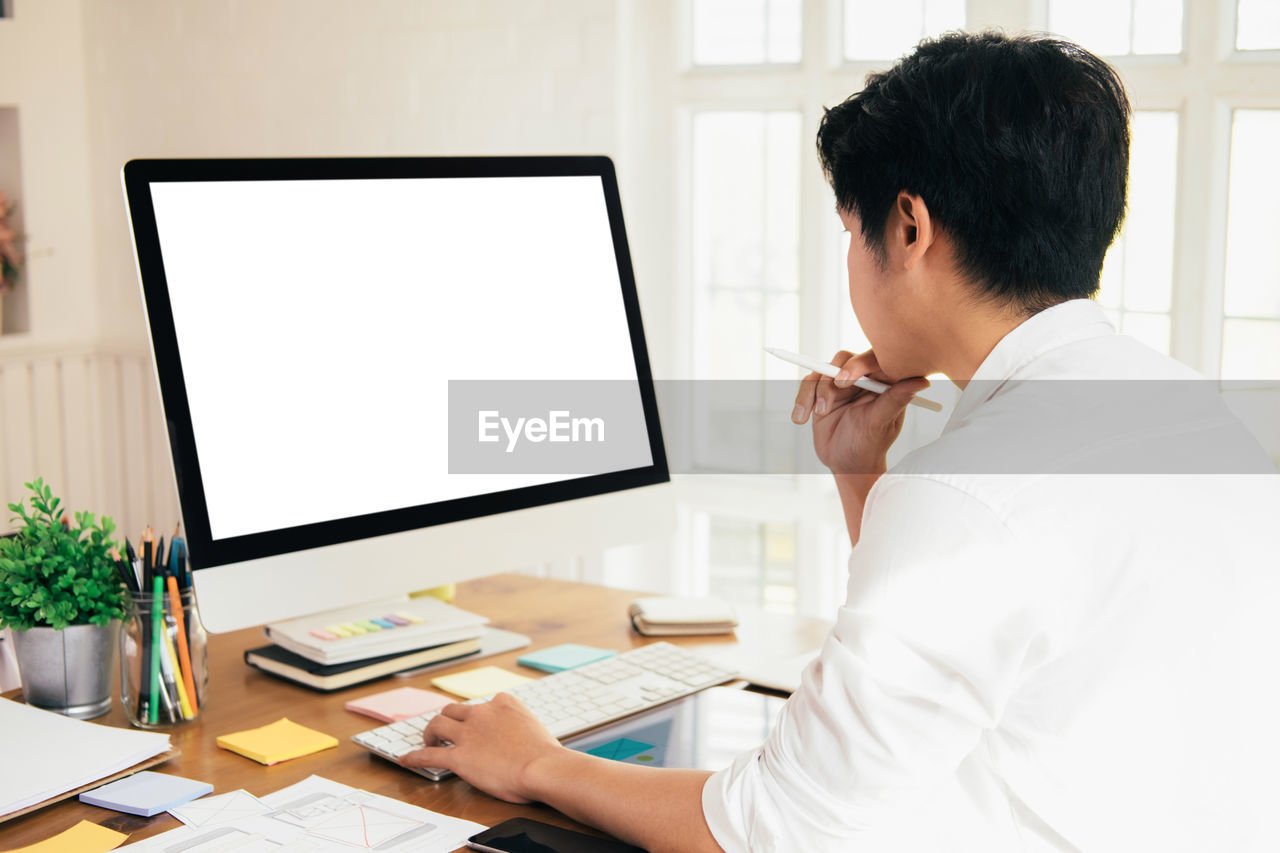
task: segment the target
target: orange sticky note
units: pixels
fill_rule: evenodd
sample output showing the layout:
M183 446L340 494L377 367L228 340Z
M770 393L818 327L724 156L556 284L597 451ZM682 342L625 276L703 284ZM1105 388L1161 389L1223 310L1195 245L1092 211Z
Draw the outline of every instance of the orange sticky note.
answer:
M269 765L339 746L336 738L293 722L284 717L277 721L262 727L217 737L216 742L219 747L235 752L263 764Z
M10 853L105 853L120 846L129 836L107 828L87 820L83 820L73 827L40 842L10 851Z

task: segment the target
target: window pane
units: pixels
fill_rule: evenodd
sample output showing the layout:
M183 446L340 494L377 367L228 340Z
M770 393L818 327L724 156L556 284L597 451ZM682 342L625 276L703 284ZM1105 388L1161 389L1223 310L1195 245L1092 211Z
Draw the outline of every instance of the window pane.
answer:
M1280 193L1280 171L1276 165L1275 151L1280 150L1280 110L1235 110L1233 118L1229 190L1225 282L1225 314L1238 317L1280 318L1280 208L1275 201Z
M1280 321L1273 321L1238 319L1228 319L1224 322L1221 378L1233 380L1280 380Z
M1237 23L1236 46L1238 50L1280 49L1280 4L1273 0L1239 0L1237 8Z
M1182 48L1183 0L1134 0L1131 52L1135 54L1179 54Z
M693 0L693 64L698 65L725 65L799 62L801 45L801 0Z
M1050 0L1048 29L1080 44L1091 51L1101 55L1150 54L1175 54L1181 52L1183 0L1068 0Z
M1051 0L1049 7L1049 30L1079 43L1093 52L1104 55L1117 55L1130 53L1130 2L1117 2L1113 0Z
M1178 137L1178 114L1174 112L1138 111L1133 116L1127 216L1123 228L1124 243L1119 247L1123 254L1123 308L1127 311L1169 312L1171 305L1174 244L1174 217Z
M798 112L702 112L693 117L693 262L695 375L704 378L759 378L765 375L763 345L797 349L798 319L798 258L800 119Z
M790 614L796 611L796 535L794 525L770 524L710 515L708 537L709 593L735 603L760 606L767 610Z
M964 28L965 20L965 0L918 0L888 4L872 0L844 0L844 57L851 60L892 60L906 54L923 38L938 35L948 30Z
M1173 274L1174 216L1178 138L1178 113L1171 111L1137 111L1133 116L1127 214L1122 230L1105 258L1097 300L1120 331L1130 334L1162 352L1168 353Z

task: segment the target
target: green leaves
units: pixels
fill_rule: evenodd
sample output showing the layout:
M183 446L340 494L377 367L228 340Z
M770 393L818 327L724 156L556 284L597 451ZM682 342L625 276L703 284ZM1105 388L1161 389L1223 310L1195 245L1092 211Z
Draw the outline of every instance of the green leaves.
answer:
M104 625L124 615L125 590L108 552L117 545L110 538L116 527L111 518L103 517L100 523L92 513L76 512L74 526L66 516L61 501L40 478L24 485L33 493L28 499L30 510L20 502L7 505L21 524L17 537L0 540L0 628L52 627L58 630L75 624Z

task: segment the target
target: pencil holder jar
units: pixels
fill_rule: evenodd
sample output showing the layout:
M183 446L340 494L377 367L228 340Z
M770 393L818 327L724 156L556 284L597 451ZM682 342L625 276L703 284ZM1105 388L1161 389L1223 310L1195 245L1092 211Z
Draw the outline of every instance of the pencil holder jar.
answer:
M121 699L132 725L142 728L172 728L198 719L207 697L207 635L201 621L193 589L188 589L161 594L131 593L127 615L121 624L120 657Z

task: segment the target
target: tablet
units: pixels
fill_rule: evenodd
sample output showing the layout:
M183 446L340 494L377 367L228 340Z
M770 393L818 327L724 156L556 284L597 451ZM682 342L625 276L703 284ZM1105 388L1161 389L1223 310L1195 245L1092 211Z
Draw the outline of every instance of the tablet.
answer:
M768 736L786 699L730 687L712 687L669 704L565 741L565 745L581 752L637 765L714 770L726 768L740 753L759 747Z

